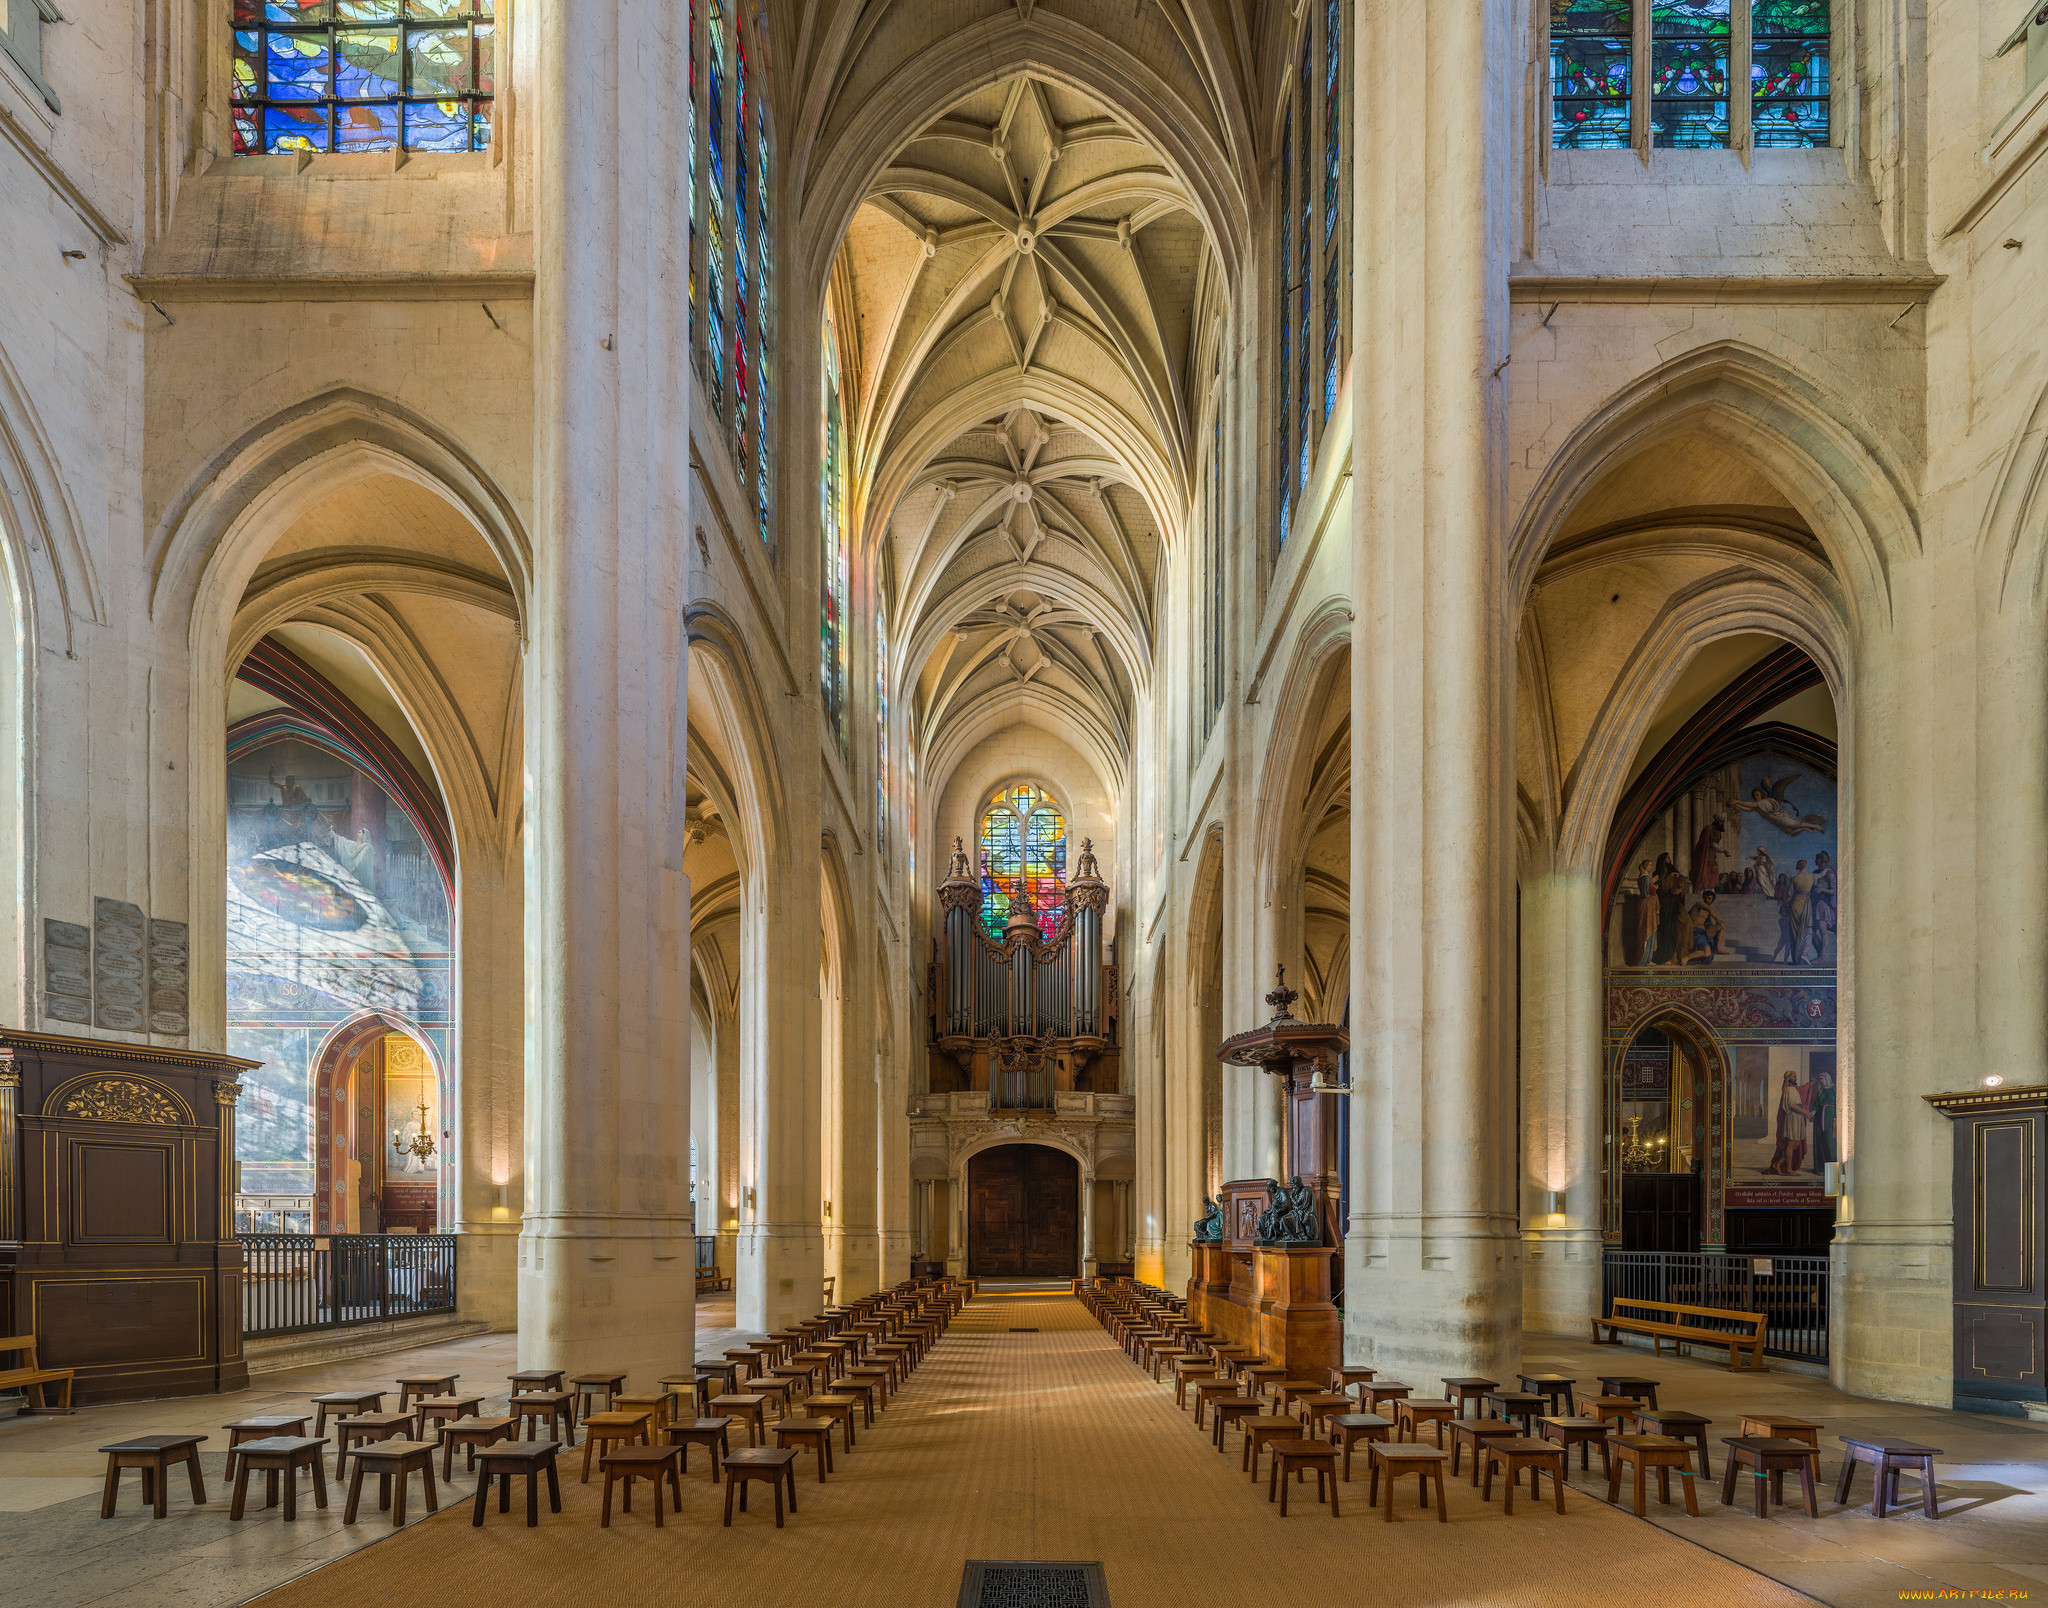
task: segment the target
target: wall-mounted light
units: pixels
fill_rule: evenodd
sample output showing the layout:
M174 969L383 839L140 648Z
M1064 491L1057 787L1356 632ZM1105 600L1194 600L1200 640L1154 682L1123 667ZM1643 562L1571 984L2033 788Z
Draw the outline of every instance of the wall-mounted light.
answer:
M1558 1216L1565 1215L1567 1208L1567 1191L1563 1189L1553 1189L1548 1192L1549 1200L1549 1211L1551 1215Z
M754 1211L756 1206L756 1192L754 1187L748 1186L742 1188L742 1202L745 1209L750 1212Z
M1845 1193L1845 1164L1840 1162L1826 1162L1823 1167L1823 1194L1830 1198L1838 1198Z
M1995 1089L2003 1086L2006 1081L2003 1074L1993 1074L1985 1076L1981 1081L1981 1087Z
M829 1199L822 1202L822 1214L824 1218L829 1221L833 1215L833 1208L832 1203Z

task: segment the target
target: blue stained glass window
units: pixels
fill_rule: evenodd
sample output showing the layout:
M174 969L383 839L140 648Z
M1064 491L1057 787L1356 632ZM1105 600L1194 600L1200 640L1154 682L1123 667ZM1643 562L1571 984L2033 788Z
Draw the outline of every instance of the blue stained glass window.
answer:
M1061 808L1052 794L1032 784L1021 784L998 793L984 812L980 835L983 927L998 941L1003 937L1011 906L1020 893L1029 897L1041 935L1049 937L1057 930L1064 907L1067 825Z
M823 340L822 447L820 481L821 513L821 600L820 683L827 716L843 747L845 743L845 603L846 557L844 533L844 448L836 331L828 313Z
M1759 148L1818 147L1830 144L1830 0L1752 0L1751 27L1752 144Z
M1312 325L1314 277L1312 270L1313 206L1312 157L1313 121L1309 115L1313 40L1304 39L1298 75L1299 104L1303 110L1297 126L1300 145L1297 161L1299 226L1296 277L1299 328L1296 349L1296 402L1298 419L1297 448L1299 455L1297 489L1305 505L1311 483L1314 441L1311 412L1314 343Z
M1324 114L1324 208L1323 231L1325 248L1330 247L1340 207L1339 191L1342 149L1340 65L1343 47L1340 0L1328 0L1325 23Z
M392 150L465 151L489 148L494 86L492 0L320 0L300 5L287 0L234 0L231 101L233 145L235 155Z
M1652 71L1651 118L1653 147L1680 149L1725 148L1729 142L1729 82L1730 0L1654 0L1652 11Z
M1550 0L1552 143L1557 148L1628 148L1631 142L1631 86L1632 20L1629 0Z
M1278 253L1278 320L1279 324L1278 383L1279 405L1276 409L1278 464L1278 502L1277 543L1284 546L1289 530L1292 501L1293 454L1290 447L1289 400L1291 393L1291 308L1288 293L1291 246L1291 182L1294 136L1294 115L1290 107L1283 129L1277 199L1280 221Z

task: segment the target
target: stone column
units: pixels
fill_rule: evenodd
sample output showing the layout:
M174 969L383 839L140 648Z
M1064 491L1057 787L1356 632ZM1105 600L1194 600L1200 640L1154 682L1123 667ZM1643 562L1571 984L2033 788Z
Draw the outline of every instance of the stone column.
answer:
M694 1305L688 1188L688 884L682 873L686 662L684 556L690 545L686 77L660 67L686 58L687 9L543 0L534 16L535 298L534 598L525 687L527 1044L526 1191L519 1283L520 1366L615 1367L646 1380L692 1361Z
M1347 1355L1408 1379L1467 1373L1510 1378L1520 1361L1520 1267L1514 1193L1511 979L1512 626L1500 561L1507 249L1506 79L1470 68L1509 51L1505 0L1465 5L1360 7L1356 59L1354 385L1361 428L1354 442L1353 595L1357 618L1352 659L1352 1212L1347 1246Z
M1602 1082L1604 1071L1599 883L1595 872L1572 870L1527 875L1521 884L1520 1001L1521 1039L1523 1323L1528 1330L1581 1334L1601 1299ZM1551 1211L1551 1192L1564 1191L1563 1211Z
M719 1000L715 1011L713 1050L715 1070L717 1153L715 1160L712 1228L699 1227L699 1232L715 1231L719 1239L718 1257L722 1268L736 1273L738 1229L741 1215L740 1106L741 1033L737 1000Z
M1092 1170L1083 1168L1081 1177L1080 1276L1085 1280L1092 1280L1099 1264L1095 1240L1096 1215L1095 1210L1095 1178Z
M462 858L458 882L460 995L455 1142L458 1161L455 1229L458 1235L460 1307L464 1317L487 1320L496 1331L515 1328L518 1320L518 1249L524 1189L524 1010L520 868L518 862L478 840Z

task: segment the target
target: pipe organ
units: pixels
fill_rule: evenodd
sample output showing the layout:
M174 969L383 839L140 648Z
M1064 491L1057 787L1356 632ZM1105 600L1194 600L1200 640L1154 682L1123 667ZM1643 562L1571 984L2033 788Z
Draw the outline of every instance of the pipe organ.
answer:
M942 924L928 975L931 1092L987 1091L991 1111L1054 1111L1058 1092L1119 1091L1116 1009L1118 994L1114 943L1105 950L1102 929L1110 891L1098 873L1091 841L1083 840L1074 876L1063 891L1060 917L1049 935L1041 930L1039 914L1021 892L1010 906L1001 943L990 937L982 922L983 888L958 837L938 892Z

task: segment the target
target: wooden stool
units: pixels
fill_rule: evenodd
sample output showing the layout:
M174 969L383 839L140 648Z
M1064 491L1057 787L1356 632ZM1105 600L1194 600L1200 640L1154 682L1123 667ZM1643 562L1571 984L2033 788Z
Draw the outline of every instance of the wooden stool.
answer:
M323 1447L328 1444L324 1438L280 1437L243 1443L237 1450L237 1468L229 1519L241 1520L246 1510L247 1481L251 1472L261 1471L266 1475L266 1509L277 1504L279 1476L284 1476L284 1521L294 1522L297 1515L296 1497L298 1472L311 1469L316 1508L324 1509L328 1505Z
M359 1510L361 1486L366 1474L375 1473L379 1480L379 1510L391 1509L393 1528L401 1527L405 1520L409 1476L416 1471L422 1478L428 1514L438 1512L438 1498L433 1466L433 1444L419 1440L392 1440L355 1448L343 1524L354 1524Z
M516 1372L508 1376L511 1387L510 1394L539 1393L562 1391L565 1369L529 1369Z
M482 1395L453 1395L423 1398L414 1403L417 1424L416 1439L431 1439L429 1431L448 1421L481 1415Z
M538 1441L541 1437L534 1433L543 1417L547 1420L547 1439L559 1438L566 1445L576 1444L574 1396L566 1391L518 1393L509 1399L508 1412L517 1420L521 1441Z
M1657 1469L1659 1502L1669 1505L1669 1475L1675 1470L1681 1477L1685 1507L1689 1516L1699 1516L1691 1464L1693 1448L1685 1441L1675 1437L1651 1434L1618 1434L1608 1442L1613 1458L1608 1477L1608 1502L1617 1503L1623 1467L1633 1468L1633 1511L1637 1517L1645 1516L1646 1474L1649 1468Z
M1567 1415L1540 1418L1537 1422L1538 1438L1560 1443L1568 1453L1574 1444L1580 1449L1582 1471L1589 1470L1589 1447L1595 1444L1601 1445L1603 1455L1603 1475L1611 1474L1611 1464L1607 1446L1607 1425L1603 1420L1589 1416Z
M816 1350L807 1350L793 1354L789 1361L793 1365L806 1366L814 1370L819 1386L828 1387L833 1375L836 1359L832 1353ZM902 1354L907 1360L907 1352Z
M1250 1392L1255 1397L1264 1395L1270 1385L1287 1377L1288 1370L1284 1366L1266 1363L1252 1363L1240 1367L1239 1376L1250 1381Z
M693 1372L664 1375L657 1381L668 1401L663 1422L682 1416L686 1404L692 1417L695 1411L698 1380Z
M587 1418L593 1410L591 1405L600 1391L605 1395L607 1411L614 1405L612 1398L623 1391L628 1377L626 1373L602 1370L573 1376L570 1382L575 1399L575 1408L578 1416Z
M1184 1359L1193 1359L1196 1354L1190 1349L1171 1346L1153 1348L1149 1353L1148 1363L1155 1383L1160 1380L1163 1368L1169 1364L1175 1364Z
M1580 1404L1581 1415L1596 1417L1605 1423L1618 1419L1631 1420L1636 1418L1641 1405L1639 1399L1625 1396L1601 1396L1588 1399Z
M771 1373L765 1373L748 1381L749 1393L761 1395L773 1401L779 1418L789 1414L794 1382L787 1378L777 1377ZM621 1398L622 1401L629 1400L639 1403L642 1398Z
M324 1435L329 1412L349 1416L380 1411L384 1391L339 1391L315 1396L310 1401L316 1409L315 1436Z
M648 1414L650 1425L650 1439L658 1438L669 1417L669 1397L666 1391L652 1395L639 1395L617 1394L612 1398L612 1409L616 1411L640 1412Z
M1354 1444L1361 1440L1371 1443L1389 1440L1395 1426L1387 1420L1376 1415L1347 1413L1331 1415L1325 1419L1333 1447L1341 1447L1343 1454L1343 1480L1350 1482Z
M1524 1468L1529 1472L1532 1499L1540 1501L1540 1475L1546 1471L1552 1475L1556 1510L1561 1515L1564 1511L1563 1487L1568 1459L1566 1446L1524 1436L1489 1440L1484 1447L1486 1465L1481 1498L1490 1502L1494 1470L1498 1465L1504 1472L1504 1513L1512 1516L1515 1487Z
M1377 1377L1377 1370L1362 1366L1332 1367L1329 1371L1329 1390L1335 1393L1348 1394L1355 1383L1367 1382Z
M1744 1413L1740 1420L1742 1436L1752 1438L1772 1438L1802 1441L1818 1449L1818 1435L1824 1425L1818 1422L1787 1415Z
M833 1420L826 1418L785 1419L774 1426L778 1446L807 1447L815 1454L818 1483L824 1483L828 1472L832 1469L832 1440Z
M1240 1399L1236 1380L1213 1379L1196 1380L1194 1387L1195 1411L1195 1423L1198 1428L1205 1423L1207 1405L1219 1398L1231 1398Z
M663 1527L662 1482L666 1479L674 1498L676 1510L680 1516L682 1499L678 1462L680 1448L668 1445L630 1444L611 1449L602 1456L600 1464L604 1478L601 1512L601 1528L610 1528L612 1490L615 1483L623 1486L622 1511L630 1514L633 1483L638 1480L647 1479L653 1486L655 1528Z
M1653 1410L1658 1406L1657 1393L1659 1381L1637 1376L1619 1375L1602 1375L1597 1377L1602 1395L1612 1397L1629 1397L1646 1402Z
M1467 1402L1479 1402L1482 1417L1484 1393L1497 1388L1498 1381L1475 1376L1445 1377L1440 1381L1444 1387L1445 1398L1454 1404L1457 1417L1464 1418Z
M1188 1391L1190 1383L1217 1378L1221 1365L1209 1360L1197 1361L1182 1359L1175 1365L1176 1381L1176 1407L1186 1408Z
M737 1393L736 1366L730 1361L700 1358L694 1363L702 1400L709 1400L709 1394L723 1393L728 1394ZM708 1378L718 1386L718 1390L707 1392L703 1389Z
M862 1365L849 1370L846 1380L842 1382L842 1388L851 1389L857 1381L869 1381L877 1387L877 1405L885 1405L890 1393L890 1379L892 1370L884 1365Z
M1727 1449L1721 1505L1733 1505L1737 1476L1745 1468L1753 1473L1755 1516L1768 1517L1765 1485L1768 1479L1770 1500L1783 1504L1783 1475L1795 1469L1800 1476L1805 1510L1809 1518L1818 1517L1815 1490L1818 1450L1805 1442L1773 1437L1738 1436L1721 1438Z
M1448 1523L1444 1486L1444 1464L1449 1454L1438 1449L1411 1444L1392 1444L1375 1441L1368 1446L1370 1468L1369 1505L1378 1506L1379 1485L1383 1473L1386 1477L1386 1498L1383 1516L1388 1523L1394 1519L1394 1488L1399 1476L1413 1475L1419 1478L1419 1506L1429 1506L1429 1489L1433 1479L1436 1491L1436 1509L1439 1522Z
M439 1443L442 1450L442 1480L452 1482L452 1455L456 1445L465 1448L466 1470L475 1470L477 1449L512 1439L517 1421L510 1417L492 1417L471 1416L450 1421L441 1426Z
M448 1396L454 1393L458 1374L417 1374L397 1379L400 1395L399 1411L406 1411L413 1399L431 1396Z
M142 1435L98 1448L108 1456L101 1513L102 1520L115 1515L121 1470L132 1467L141 1471L141 1500L152 1505L154 1519L166 1517L169 1467L181 1463L187 1466L193 1504L203 1506L207 1502L197 1447L210 1437L196 1434ZM296 1420L301 1429L305 1420Z
M1275 1441L1271 1446L1272 1460L1269 1476L1269 1504L1278 1496L1281 1518L1287 1516L1288 1490L1293 1481L1290 1477L1312 1469L1316 1477L1318 1502L1325 1500L1325 1489L1333 1518L1340 1516L1336 1482L1337 1448L1327 1443L1302 1438Z
M591 1460L602 1444L648 1442L649 1415L646 1411L605 1411L589 1415L584 1422L585 1435L583 1468L580 1483L589 1483Z
M704 1444L710 1451L712 1483L720 1481L720 1463L729 1452L729 1420L721 1416L671 1421L663 1431L668 1442L679 1448L678 1470L686 1475L688 1450L691 1445Z
M390 1440L415 1438L415 1416L409 1412L367 1413L338 1419L334 1427L336 1448L335 1473L338 1481L344 1474L346 1461L352 1450Z
M814 1418L836 1419L843 1425L844 1448L850 1453L855 1444L855 1414L859 1406L859 1399L851 1394L821 1393L806 1398L804 1405L807 1415Z
M1258 1477L1259 1455L1264 1447L1278 1440L1300 1438L1300 1426L1296 1420L1283 1416L1263 1416L1243 1419L1242 1426L1245 1439L1244 1454L1241 1466L1249 1471L1250 1480L1255 1484Z
M1265 1404L1251 1397L1233 1395L1211 1400L1208 1405L1213 1422L1213 1439L1215 1448L1219 1454L1224 1450L1224 1440L1227 1426L1242 1419L1256 1417L1263 1412Z
M1519 1421L1525 1437L1533 1437L1533 1421L1548 1404L1547 1398L1534 1392L1494 1390L1484 1393L1484 1401L1497 1417L1506 1421Z
M1455 1405L1449 1401L1406 1398L1395 1402L1397 1438L1412 1442L1419 1442L1419 1428L1426 1422L1433 1425L1437 1447L1444 1447L1444 1423L1456 1415Z
M1897 1483L1900 1472L1915 1472L1921 1484L1921 1507L1926 1518L1939 1518L1933 1460L1943 1451L1899 1438L1837 1436L1845 1449L1836 1494L1838 1504L1846 1504L1856 1464L1865 1462L1873 1467L1872 1516L1881 1519L1887 1515L1887 1506L1900 1506Z
M1573 1390L1577 1379L1554 1373L1524 1373L1517 1376L1522 1389L1545 1397L1549 1404L1551 1414L1558 1416L1578 1416Z
M873 1426L877 1404L878 1382L870 1377L861 1377L859 1369L851 1370L835 1383L833 1393L854 1395L861 1401L864 1426Z
M1301 1397L1323 1393L1320 1386L1312 1381L1288 1378L1273 1385L1273 1393L1282 1414L1289 1413L1295 1400Z
M1702 1477L1712 1479L1708 1440L1705 1430L1714 1421L1699 1414L1681 1409L1664 1410L1652 1407L1643 1407L1633 1414L1639 1433L1669 1436L1695 1443L1698 1455L1699 1471Z
M1411 1395L1413 1387L1397 1381L1376 1380L1358 1383L1355 1388L1356 1393L1367 1412L1378 1413L1383 1405L1392 1403Z
M735 1492L739 1493L739 1511L746 1512L746 1486L753 1481L765 1479L771 1482L775 1498L776 1526L783 1527L783 1493L787 1488L789 1513L797 1512L794 1466L798 1453L793 1447L747 1448L729 1454L723 1461L727 1482L724 1525L731 1526Z
M1490 1441L1515 1437L1520 1433L1518 1426L1500 1419L1488 1418L1463 1419L1455 1418L1449 1422L1452 1433L1452 1452L1451 1473L1458 1474L1465 1447L1471 1447L1471 1466L1469 1482L1474 1488L1478 1487L1485 1462L1485 1447Z
M709 1405L709 1415L744 1419L748 1428L750 1446L759 1446L765 1438L765 1397L759 1394L745 1393L715 1396Z
M225 1475L231 1483L235 1475L236 1450L244 1441L269 1438L304 1438L309 1415L279 1415L246 1418L221 1426L231 1436Z
M510 1441L479 1448L476 1455L479 1468L472 1525L479 1528L484 1522L486 1499L494 1477L498 1480L500 1513L509 1511L512 1478L522 1474L526 1477L526 1523L529 1528L538 1524L537 1479L544 1471L547 1482L552 1513L562 1511L556 1462L561 1443L554 1441Z

